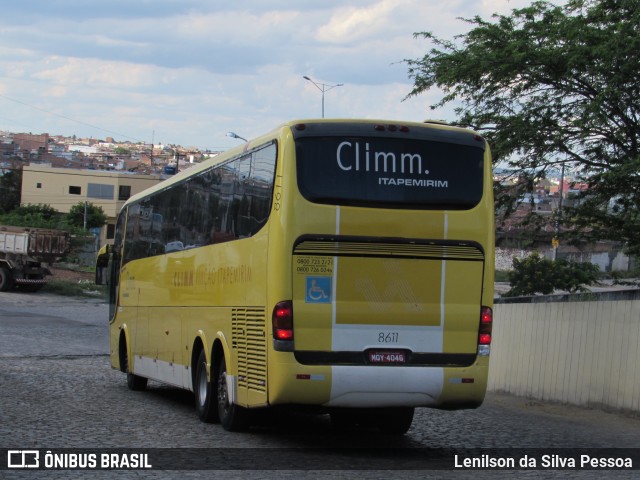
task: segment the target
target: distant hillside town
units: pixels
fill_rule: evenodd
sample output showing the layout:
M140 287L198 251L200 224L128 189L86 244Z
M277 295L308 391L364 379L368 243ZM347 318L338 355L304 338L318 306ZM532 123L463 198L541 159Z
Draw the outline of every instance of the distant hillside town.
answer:
M103 139L68 137L58 135L52 136L47 133L37 134L0 131L0 165L6 168L11 166L12 162L19 161L31 164L45 165L55 168L66 168L130 172L141 174L156 174L173 173L180 171L209 157L216 155L220 152L202 151L196 147L185 147L178 145L151 144L142 142L135 143L130 141L118 142L111 137Z
M549 233L554 233L557 227L554 222L553 215L563 208L575 206L579 200L578 195L589 188L587 184L576 179L572 174L555 170L547 173L547 177L539 181L533 188L532 192L522 195L518 198L516 210L508 217L499 219L497 225L497 232L506 233L516 230L521 230L523 219L533 213L537 214L543 220L536 225L536 229ZM508 188L517 184L520 179L512 172L498 168L494 172L494 181Z

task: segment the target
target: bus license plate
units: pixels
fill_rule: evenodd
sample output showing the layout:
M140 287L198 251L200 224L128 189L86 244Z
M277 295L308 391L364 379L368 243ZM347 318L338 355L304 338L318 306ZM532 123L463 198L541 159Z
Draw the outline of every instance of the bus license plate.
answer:
M369 363L388 364L397 364L406 362L406 357L405 352L397 351L369 351L368 355L369 357Z

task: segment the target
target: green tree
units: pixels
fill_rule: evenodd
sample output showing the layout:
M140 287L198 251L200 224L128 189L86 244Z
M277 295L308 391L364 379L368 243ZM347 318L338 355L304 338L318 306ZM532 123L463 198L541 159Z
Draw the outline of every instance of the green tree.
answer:
M14 169L0 175L0 213L7 213L20 206L22 181L22 169Z
M513 270L509 272L509 280L511 288L504 296L519 296L539 294L551 294L557 289L573 293L586 290L584 285L591 285L597 281L599 267L590 263L581 263L560 259L555 262L540 256L537 252L524 259L513 258Z
M0 215L0 224L6 225L19 226L34 228L45 228L56 229L65 227L64 220L61 214L51 206L42 204L37 205L27 204L16 208L9 212Z
M414 84L409 98L438 86L445 94L430 108L435 109L454 102L457 124L472 127L486 136L491 145L495 160L518 170L521 189L528 189L552 168L564 164L579 174L589 185L578 206L568 210L561 220L583 237L624 240L630 253L640 254L640 93L640 4L638 0L569 0L563 7L539 0L525 8L513 10L510 15L494 15L489 22L479 17L464 20L471 26L468 32L451 40L441 39L428 32L415 33L416 37L427 39L433 46L423 58L406 61ZM507 204L523 192L497 189L496 196L499 206Z
M91 203L86 203L86 229L101 227L107 223L107 217L102 208ZM66 217L69 225L76 227L83 228L85 221L85 202L81 202L72 206Z
M124 155L130 155L131 153L132 152L128 149L124 147L119 146L114 148L114 152L115 154Z

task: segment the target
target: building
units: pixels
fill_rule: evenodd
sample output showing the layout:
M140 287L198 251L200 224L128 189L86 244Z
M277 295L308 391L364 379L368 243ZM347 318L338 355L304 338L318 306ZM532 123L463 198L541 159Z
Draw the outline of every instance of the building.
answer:
M108 222L101 232L101 242L113 240L114 235L116 218L125 201L131 196L140 192L162 181L159 175L140 175L129 173L119 173L112 171L84 170L48 167L42 166L24 166L23 171L21 204L46 204L63 213L68 213L73 206L79 203L88 202L102 208L108 218Z
M21 133L15 133L13 136L13 142L18 145L21 150L43 153L47 151L49 140L49 136L47 133L35 135L31 134Z

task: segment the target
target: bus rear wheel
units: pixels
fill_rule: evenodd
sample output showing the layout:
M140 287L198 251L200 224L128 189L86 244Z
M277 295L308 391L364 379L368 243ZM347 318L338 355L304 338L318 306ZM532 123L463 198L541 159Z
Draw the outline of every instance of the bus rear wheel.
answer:
M353 408L335 409L330 412L330 418L335 427L339 429L350 429L355 427L370 428L376 428L385 434L403 435L408 431L412 423L415 409L411 407L395 407L393 408Z
M227 378L226 363L223 356L220 361L216 383L217 405L220 422L225 430L230 431L241 431L247 429L249 425L249 413L246 409L235 404L230 401L227 383Z
M364 415L361 410L355 409L337 409L330 412L330 418L332 423L336 428L341 429L350 429L356 427L362 423L364 418Z
M204 350L202 350L199 355L197 362L194 383L194 389L196 409L198 415L201 421L208 423L218 423L220 419L218 415L218 406L214 394L214 383L208 379L206 357Z
M405 434L411 426L414 416L415 408L409 407L401 407L397 408L393 408L383 409L376 414L376 425L382 433L388 434L401 435Z

